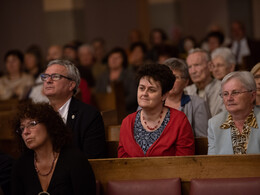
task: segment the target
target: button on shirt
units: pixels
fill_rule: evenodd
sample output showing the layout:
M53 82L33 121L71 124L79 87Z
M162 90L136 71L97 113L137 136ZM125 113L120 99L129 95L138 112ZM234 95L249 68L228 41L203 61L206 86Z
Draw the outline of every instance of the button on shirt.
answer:
M58 111L64 122L66 125L68 113L69 107L71 101L71 97Z

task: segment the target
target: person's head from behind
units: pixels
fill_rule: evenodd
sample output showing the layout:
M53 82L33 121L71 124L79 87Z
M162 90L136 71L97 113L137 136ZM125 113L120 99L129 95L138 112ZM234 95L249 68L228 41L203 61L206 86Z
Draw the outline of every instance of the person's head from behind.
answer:
M78 49L78 54L79 64L83 66L88 66L88 67L92 66L95 62L95 54L94 49L91 45L87 44L85 44L81 45Z
M13 124L14 129L16 136L20 142L21 150L25 152L26 148L36 151L44 147L52 147L53 151L58 152L66 144L70 142L70 137L71 137L70 133L58 112L54 111L54 109L47 103L36 103L29 102L22 104L18 107L18 111Z
M172 88L169 93L169 95L177 95L182 94L184 89L189 83L189 75L188 68L187 64L183 60L176 58L169 58L171 59L167 59L163 64L167 65L171 70L176 79L174 84Z
M23 66L24 58L23 53L19 50L11 50L7 52L4 57L5 67L8 75L19 74L23 71Z
M47 57L46 58L47 62L51 61L52 60L61 59L63 54L62 51L62 47L58 45L51 45L48 49L47 53Z
M121 47L116 47L109 52L107 56L107 62L109 70L126 69L128 65L128 60L127 55L124 49L120 48Z
M223 99L224 104L227 110L231 115L242 116L249 113L252 109L255 103L256 95L256 86L253 75L249 72L245 71L236 71L230 73L224 77L221 83L221 94L220 94Z
M26 50L25 55L25 60L24 58L25 63L25 67L27 71L32 72L35 70L40 71L43 69L43 59L41 51L39 47L35 45L32 45Z
M139 106L143 108L153 109L159 106L159 107L163 105L168 95L168 92L172 89L172 85L173 87L175 81L175 77L172 73L172 72L168 66L160 64L148 64L141 66L137 73L137 77L136 77L138 85L137 97Z
M223 33L218 31L213 31L215 32L210 32L207 36L207 41L209 49L210 53L211 52L217 48L222 46L222 45L224 41L224 35Z
M212 71L213 77L219 80L221 80L225 77L224 76L231 72L235 70L235 66L236 60L235 62L235 57L232 52L229 48L221 47L216 49L211 53L212 63Z
M258 63L252 68L251 73L253 74L256 84L257 89L256 94L259 98L260 96L260 63Z
M210 79L211 75L210 70L212 64L211 59L211 58L208 52L202 49L196 48L190 51L188 56L186 60L188 66L189 72L190 77L193 83L194 82L196 84L202 84L206 82Z
M80 81L80 74L77 68L74 64L67 60L54 60L49 62L45 71L41 76L42 81L44 81L43 88L43 93L50 99L55 98L53 99L67 100L74 95L77 91Z

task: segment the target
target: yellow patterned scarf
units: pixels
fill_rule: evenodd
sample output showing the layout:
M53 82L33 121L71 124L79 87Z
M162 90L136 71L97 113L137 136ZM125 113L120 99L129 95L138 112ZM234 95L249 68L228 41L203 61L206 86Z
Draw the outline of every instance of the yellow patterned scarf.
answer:
M241 134L235 125L232 117L229 113L227 120L219 127L222 129L226 129L230 128L231 130L231 135L232 143L234 154L246 154L249 137L251 131L251 127L256 128L258 128L258 125L253 110L252 110L246 119L244 123L242 132Z

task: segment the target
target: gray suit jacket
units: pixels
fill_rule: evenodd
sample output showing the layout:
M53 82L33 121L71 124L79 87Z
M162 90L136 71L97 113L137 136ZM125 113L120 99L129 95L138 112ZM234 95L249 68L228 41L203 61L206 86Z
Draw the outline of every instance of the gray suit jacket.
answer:
M223 124L226 120L228 115L228 111L223 111L209 120L208 125L208 154L210 155L227 154L234 154L232 145L231 136L231 129L220 129L221 124ZM259 154L260 152L260 128L256 129L255 128L251 128L251 133L250 131L248 146L247 150L247 154ZM260 127L260 107L255 106L257 107L254 108L254 113L256 117L257 121L258 127Z

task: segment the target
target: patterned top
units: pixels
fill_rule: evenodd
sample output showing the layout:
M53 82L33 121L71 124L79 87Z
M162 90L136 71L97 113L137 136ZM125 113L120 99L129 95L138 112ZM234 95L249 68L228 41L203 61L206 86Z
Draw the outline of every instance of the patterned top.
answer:
M244 123L242 133L240 133L240 132L235 125L232 117L231 114L229 114L227 120L219 127L222 129L226 129L231 128L231 135L232 143L234 154L246 154L249 137L251 131L251 127L256 128L258 128L258 125L253 110L252 110L246 119Z
M142 125L141 122L140 116L141 110L139 110L137 114L135 119L134 130L134 136L135 140L142 149L145 155L150 146L160 137L160 136L168 123L170 119L170 111L169 108L164 119L161 125L157 130L150 132L146 131Z

